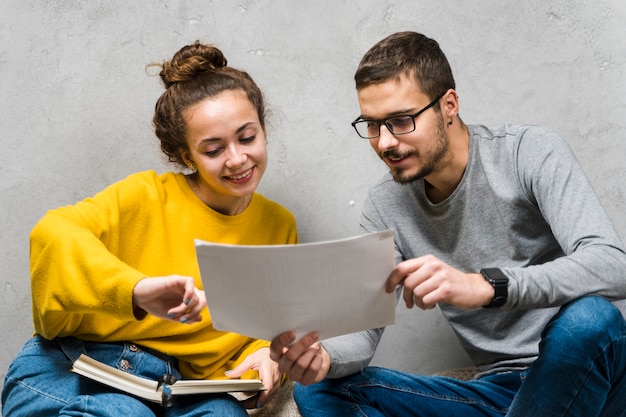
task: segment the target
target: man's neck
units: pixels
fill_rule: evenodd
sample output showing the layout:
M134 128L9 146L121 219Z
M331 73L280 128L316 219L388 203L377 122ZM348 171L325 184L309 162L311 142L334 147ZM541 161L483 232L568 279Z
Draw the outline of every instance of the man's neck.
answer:
M460 182L465 172L468 163L469 155L469 131L466 125L458 118L449 129L449 152L440 162L439 167L431 174L424 178L425 192L428 199L433 203L440 203L449 197L454 191Z

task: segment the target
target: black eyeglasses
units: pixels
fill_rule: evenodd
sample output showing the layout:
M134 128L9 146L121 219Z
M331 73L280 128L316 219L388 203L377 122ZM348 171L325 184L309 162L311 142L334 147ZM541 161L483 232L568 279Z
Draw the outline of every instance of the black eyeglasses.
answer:
M380 136L380 126L384 124L391 133L395 135L400 135L409 133L415 131L415 118L433 106L442 98L444 94L441 94L426 106L413 115L399 115L380 120L364 119L358 118L351 123L357 133L361 138L368 139L376 138Z

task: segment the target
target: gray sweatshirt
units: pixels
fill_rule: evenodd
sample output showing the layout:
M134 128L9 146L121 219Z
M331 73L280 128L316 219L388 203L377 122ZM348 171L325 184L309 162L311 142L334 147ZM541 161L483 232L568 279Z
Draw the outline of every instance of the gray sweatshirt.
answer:
M456 190L444 202L433 204L426 198L423 180L406 185L396 184L388 173L371 189L362 214L361 227L364 232L391 229L395 234L396 262L431 254L461 271L472 273L488 267L498 267L509 277L508 302L500 309L483 309L465 311L443 303L439 306L467 353L483 374L528 367L537 357L541 331L562 305L586 294L601 295L613 301L626 299L626 254L622 243L573 153L564 140L551 131L535 126L504 126L493 129L478 125L469 125L469 159L465 173ZM331 356L330 378L335 378L360 371L369 364L384 329L376 329L326 340L322 344ZM615 303L626 312L624 300Z

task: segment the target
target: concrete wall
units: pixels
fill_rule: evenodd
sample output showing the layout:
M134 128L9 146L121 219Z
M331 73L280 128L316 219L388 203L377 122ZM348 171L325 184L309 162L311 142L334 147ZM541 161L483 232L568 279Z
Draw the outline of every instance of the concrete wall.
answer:
M197 39L215 44L223 49L231 65L248 70L265 91L272 112L269 131L270 165L260 191L291 209L298 219L301 237L304 242L344 237L357 233L360 208L369 187L385 170L365 141L357 139L349 123L359 113L352 77L360 57L374 42L398 30L417 30L437 39L448 55L456 75L462 116L467 123L499 124L503 122L541 124L561 132L574 149L622 236L626 238L626 165L626 3L621 0L571 1L567 0L417 1L364 0L356 1L326 0L150 1L6 0L0 1L0 292L0 371L1 375L32 331L30 316L28 233L36 221L48 209L76 202L132 172L154 168L161 172L167 169L151 129L152 106L162 90L157 77L147 76L144 65L168 58L182 46ZM406 370L429 372L468 363L438 311L408 311L400 307L399 323L387 330L375 363Z

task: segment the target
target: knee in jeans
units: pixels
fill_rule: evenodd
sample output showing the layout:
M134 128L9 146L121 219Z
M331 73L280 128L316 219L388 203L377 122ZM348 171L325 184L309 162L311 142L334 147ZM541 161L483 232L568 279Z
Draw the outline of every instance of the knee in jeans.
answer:
M311 397L315 397L318 392L325 381L310 385L303 385L299 383L294 384L293 391L293 396L295 401L297 405L301 406L306 405L307 402L311 401ZM314 399L313 401L318 401Z
M300 410L307 409L312 405L310 404L318 402L314 399L311 399L312 395L311 391L315 390L317 384L307 386L296 383L293 388L293 397L296 404Z
M621 313L610 302L603 298L598 296L587 296L576 300L564 306L554 320L555 327L564 330L560 336L571 338L573 342L580 343L597 341L602 339L615 325L620 325L622 318Z
M299 383L295 383L293 389L293 394L294 400L300 409L314 409L319 406L320 403L331 397L335 397L344 391L345 386L344 382L351 380L349 376L348 378L332 379L325 379L317 383L309 385L303 385Z

